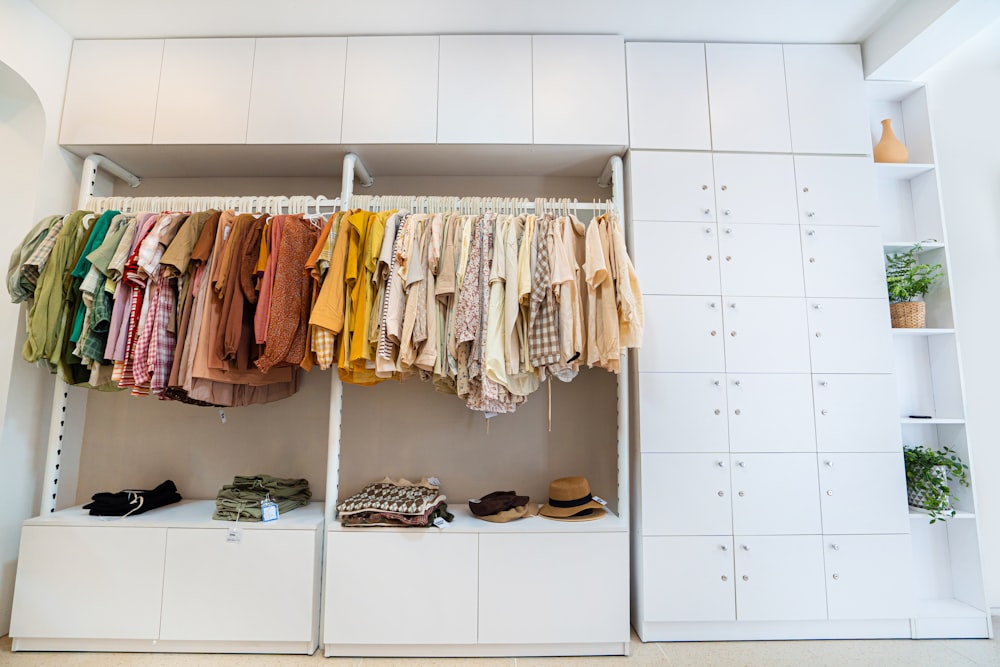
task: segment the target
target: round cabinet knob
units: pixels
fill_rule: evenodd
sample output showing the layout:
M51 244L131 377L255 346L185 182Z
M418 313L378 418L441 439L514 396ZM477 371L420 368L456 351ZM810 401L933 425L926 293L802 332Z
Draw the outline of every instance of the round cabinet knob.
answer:
M726 256L725 259L728 262L732 261L732 257L730 256Z
M718 307L717 306L716 302L710 302L709 305L709 307L714 308Z
M737 332L734 330L730 332L731 337L735 337L737 336Z
M732 309L736 309L737 306L735 302L731 303L730 302L729 307Z
M717 335L717 331L716 330L712 330L710 333L710 335L714 337L715 336Z
M745 468L746 466L746 462L744 461L740 461L739 460L738 465L741 468Z
M749 581L749 577L747 575L743 575L742 580L743 578L743 581L747 582Z
M720 549L725 552L728 551L728 546L726 545L720 545Z
M823 309L822 308L822 304L817 303L813 305L814 309L819 310Z
M832 576L832 577L834 580L838 580L840 579L840 575L836 573L835 572Z
M705 227L704 230L705 234L710 235L711 235L712 231L713 230L709 227ZM707 213L709 212L709 209L703 209L704 212Z
M725 494L724 491L721 490L717 492L717 495L720 497L724 497Z
M724 209L724 215L729 216L731 215L731 211L730 209L726 209L725 211Z
M719 386L721 386L721 381L717 379L715 380L713 380L713 384L718 387Z
M707 255L706 258L707 261L711 261L713 257L712 255Z
M811 218L815 216L815 212L813 211L809 211L805 214L808 215L806 216Z
M741 415L741 409L735 409L734 412L734 414L738 416Z
M807 187L803 187L802 190L803 193L807 193L809 192L809 188L806 186Z
M831 468L834 467L834 462L829 460L827 460L824 462L826 466Z
M710 187L706 184L703 184L701 187L701 188L703 191L708 189Z
M715 409L714 412L714 414L718 416L719 415L721 414L721 410L719 409Z
M738 496L740 497L744 497L745 496L745 492L741 490L741 491L738 492Z
M725 467L725 462L720 460L716 462L717 466L721 468Z
M829 414L829 410L827 409L822 409L821 411L821 415L825 416Z
M807 235L810 236L815 236L815 230L811 229L809 230L807 230Z
M832 544L831 547L833 550L838 551L840 550L840 548L839 544Z
M706 208L704 209L703 210L703 214L708 215L710 214L711 210L707 208ZM711 231L707 232L710 233L710 232Z
M722 185L720 189L723 191L726 191L728 188L728 186L724 184L725 185Z
M815 263L816 261L814 257L810 257L808 261L811 263Z
M728 577L726 575L722 575L721 578L722 581L724 582L728 581Z
M830 383L826 380L820 380L819 383L819 385L823 387L827 387L829 384Z
M744 544L745 545L741 545L741 549L744 551L750 551L750 550L749 546Z
M833 490L831 489L829 489L826 491L826 495L829 496L833 496L834 494Z
M816 339L817 338L823 337L822 336L821 332L816 332L815 335Z
M742 381L738 379L736 380L734 380L733 384L738 387L739 387L742 385Z

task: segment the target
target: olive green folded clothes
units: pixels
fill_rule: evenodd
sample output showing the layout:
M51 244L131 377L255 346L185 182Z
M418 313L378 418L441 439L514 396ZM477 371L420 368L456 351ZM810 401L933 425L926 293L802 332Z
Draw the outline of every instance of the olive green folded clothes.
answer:
M266 475L235 476L232 485L226 485L219 491L216 501L216 509L212 519L232 521L262 521L261 502L268 497L278 505L279 515L308 504L311 497L311 492L307 480L291 478L287 479Z

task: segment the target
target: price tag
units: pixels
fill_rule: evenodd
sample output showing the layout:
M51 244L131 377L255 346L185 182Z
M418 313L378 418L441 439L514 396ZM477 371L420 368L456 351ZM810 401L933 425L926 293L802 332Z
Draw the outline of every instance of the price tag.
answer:
M592 496L592 500L602 505L602 506L606 506L607 505L607 501L597 496Z
M279 516L279 512L277 504L272 501L266 500L261 502L262 518L262 522L267 522L277 520Z
M228 543L241 544L243 532L241 528L236 527L232 527L228 529L227 537L226 541Z
M447 521L441 517L438 517L434 519L433 523L436 527L440 528L444 528L447 524Z
M220 408L219 410L219 414L220 420L222 424L226 424L227 419L224 410Z
M435 486L440 486L441 484L440 480L435 476L433 476L427 479L428 483Z

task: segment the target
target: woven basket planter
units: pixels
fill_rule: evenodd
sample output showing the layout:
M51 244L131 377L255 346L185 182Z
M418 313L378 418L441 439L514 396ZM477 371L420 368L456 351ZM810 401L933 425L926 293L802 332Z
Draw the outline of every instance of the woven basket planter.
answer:
M926 306L925 302L908 301L890 304L891 324L893 328L926 328Z

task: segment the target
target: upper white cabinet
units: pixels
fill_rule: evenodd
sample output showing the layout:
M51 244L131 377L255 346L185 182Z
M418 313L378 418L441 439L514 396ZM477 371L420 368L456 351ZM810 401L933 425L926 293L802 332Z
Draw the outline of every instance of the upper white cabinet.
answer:
M534 144L628 145L628 123L624 41L620 35L546 35L532 37L533 73L532 87ZM490 89L503 96L510 92L499 88L494 89L491 82Z
M713 159L719 222L797 224L796 200L793 194L795 187L795 174L791 155L759 155L715 153Z
M804 225L878 226L879 222L873 163L867 158L816 156L795 155L794 159L800 221Z
M633 42L626 45L629 127L630 144L632 148L654 148L689 150L711 150L711 143L704 45L688 43L653 43Z
M152 142L160 73L164 44L163 40L79 40L74 42L65 96L60 137L61 144L147 144ZM109 80L128 82L128 103L108 103Z
M783 45L783 49L792 150L797 153L815 153L870 154L872 149L869 136L866 108L867 98L863 74L860 47L855 44L838 44L834 45Z
M715 199L712 155L708 153L631 151L629 157L631 219L638 220L676 221L680 222L715 221Z
M791 147L782 45L754 44L706 44L706 55L713 150L721 151L790 152Z
M440 36L437 142L441 143L500 144L532 144L532 37L527 35L504 36L498 35ZM480 93L484 86L501 93L485 101Z
M437 131L437 108L439 40L437 36L348 37L342 137L343 143L389 143L412 144L435 143ZM375 91L385 91L380 103L373 102Z
M339 143L341 135L347 39L342 37L316 38L272 38L256 40L246 142L250 144L286 143L290 144ZM288 92L299 97L288 97Z
M171 39L165 41L153 138L154 144L231 144L246 143L250 90L254 57L254 39Z

